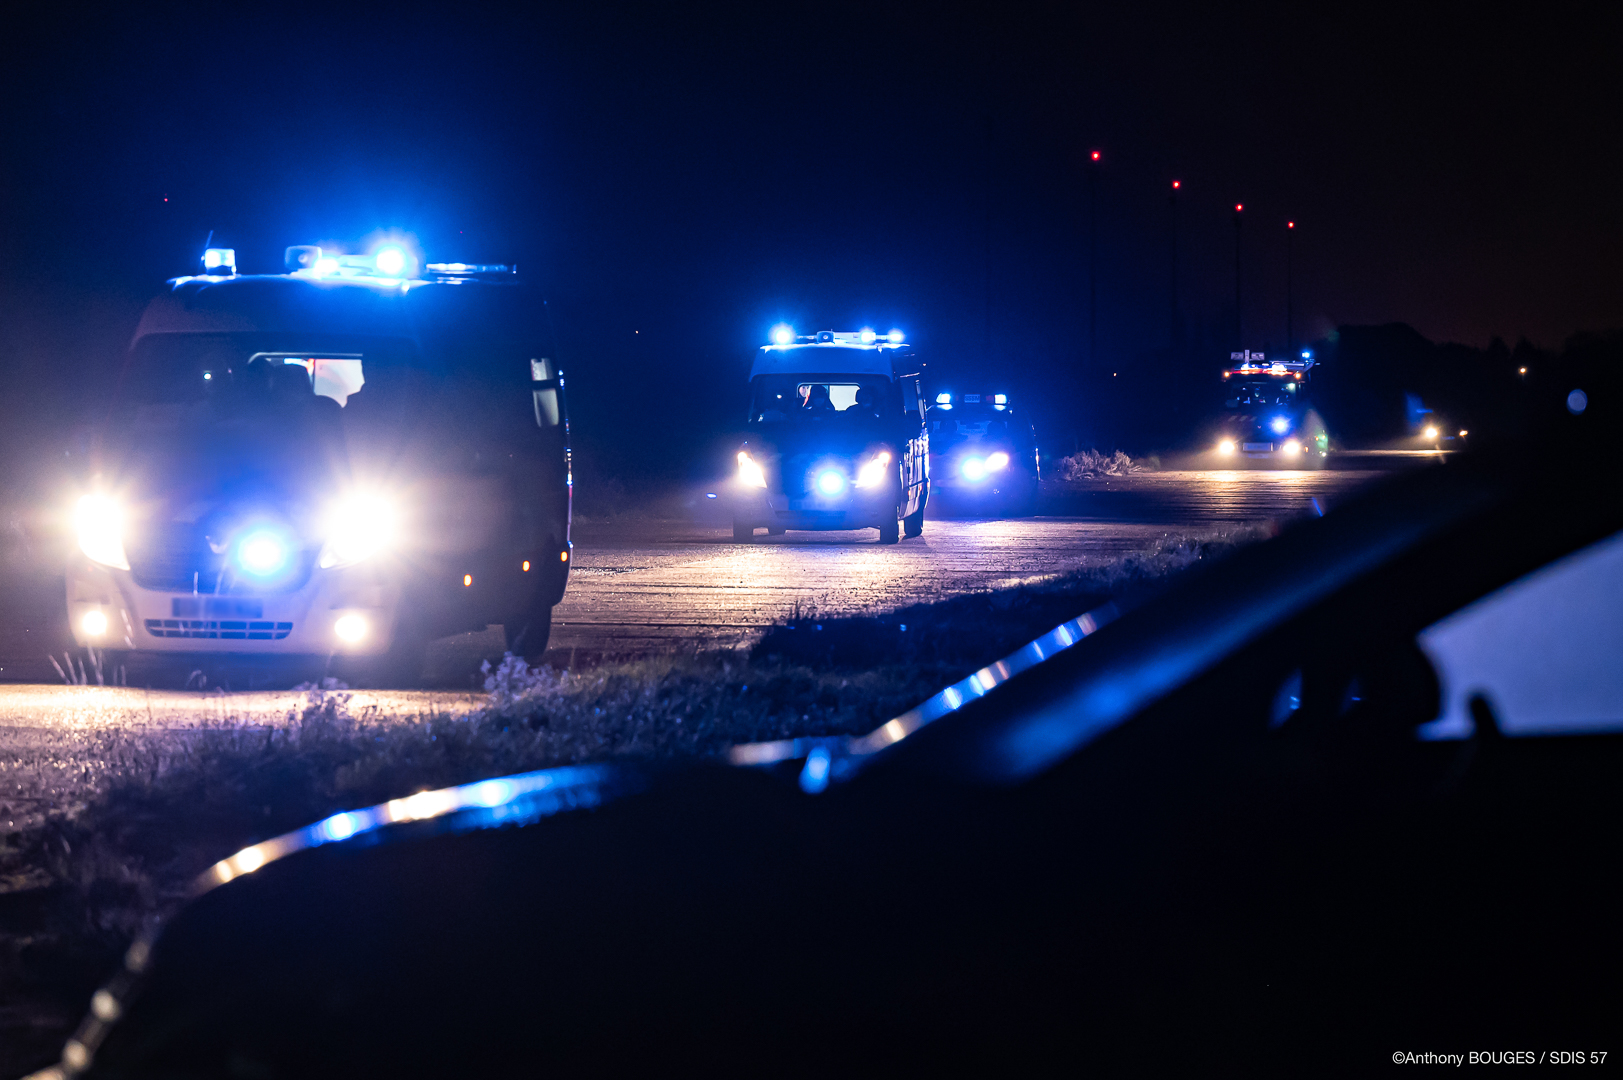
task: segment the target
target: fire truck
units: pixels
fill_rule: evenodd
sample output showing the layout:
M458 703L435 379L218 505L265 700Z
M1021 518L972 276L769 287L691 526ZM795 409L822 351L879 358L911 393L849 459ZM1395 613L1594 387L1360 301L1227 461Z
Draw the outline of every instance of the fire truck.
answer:
M1328 432L1311 402L1312 370L1319 366L1308 350L1289 360L1268 358L1261 352L1245 350L1230 354L1230 365L1221 372L1224 410L1214 450L1220 461L1266 461L1290 467L1313 467L1322 463L1329 450Z

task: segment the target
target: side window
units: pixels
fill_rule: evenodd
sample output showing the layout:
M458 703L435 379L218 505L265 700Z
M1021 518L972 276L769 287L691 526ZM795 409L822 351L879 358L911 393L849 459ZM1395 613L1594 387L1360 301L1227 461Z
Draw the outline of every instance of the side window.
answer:
M1528 735L1623 729L1623 544L1623 532L1549 565L1481 599L1422 631L1417 640L1437 671L1443 694L1440 718L1422 729L1422 736L1433 738L1465 737L1473 731L1468 703L1479 694L1486 700L1507 735Z

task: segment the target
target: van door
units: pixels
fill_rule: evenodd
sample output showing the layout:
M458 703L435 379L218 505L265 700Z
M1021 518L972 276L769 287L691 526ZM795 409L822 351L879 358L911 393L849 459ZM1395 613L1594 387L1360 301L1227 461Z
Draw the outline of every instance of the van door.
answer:
M922 398L921 379L916 375L907 375L900 378L904 410L903 423L909 433L902 456L902 478L904 493L902 512L904 516L917 512L926 504L928 489L928 435L924 420L925 406Z

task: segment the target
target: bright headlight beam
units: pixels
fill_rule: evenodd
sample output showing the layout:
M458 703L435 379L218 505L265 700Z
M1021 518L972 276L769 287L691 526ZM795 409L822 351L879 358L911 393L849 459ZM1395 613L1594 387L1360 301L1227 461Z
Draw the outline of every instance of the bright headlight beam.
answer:
M768 486L762 468L744 451L740 451L737 456L739 469L738 480L744 486L764 489Z
M348 644L357 644L367 636L369 629L368 622L364 616L354 613L350 613L341 616L334 622L334 634L342 641Z
M891 460L891 455L887 452L881 451L863 463L858 472L854 485L859 488L864 488L877 486L885 480L888 466Z
M393 544L398 532L398 516L392 504L386 499L372 495L354 495L337 504L329 513L326 531L326 542L318 558L317 567L324 569L353 565L372 557Z
M960 470L963 477L972 482L978 482L986 477L986 462L978 457L968 457L961 463Z
M1236 450L1236 445L1234 441L1229 439L1224 439L1219 442L1217 448L1218 452L1223 455L1228 455L1233 454Z
M81 498L76 506L75 523L77 538L81 551L93 561L119 570L129 570L130 566L122 542L122 515L116 502L107 496L92 494Z
M985 465L988 472L1001 470L1008 466L1010 459L1008 454L1001 451L997 451L988 456L985 462Z

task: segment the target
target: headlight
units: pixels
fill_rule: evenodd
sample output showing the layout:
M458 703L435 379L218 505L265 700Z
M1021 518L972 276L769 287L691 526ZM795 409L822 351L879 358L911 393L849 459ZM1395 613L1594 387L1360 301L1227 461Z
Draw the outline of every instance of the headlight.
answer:
M887 467L891 460L891 455L887 452L881 451L862 464L858 471L854 486L859 488L874 487L883 483L887 476Z
M1224 455L1228 455L1233 454L1236 450L1236 445L1234 441L1230 439L1221 439L1217 447L1218 453Z
M1008 454L1004 452L999 451L993 453L986 458L985 463L986 470L989 472L1001 470L1007 467L1010 459Z
M1436 440L1439 435L1439 429L1435 426L1427 426L1424 430L1423 435L1426 440Z
M758 464L743 450L737 454L739 467L738 480L744 487L766 488L767 484L764 472Z
M1295 455L1301 452L1301 445L1294 439L1286 441L1283 446L1284 452L1288 455Z
M130 566L122 542L122 516L116 503L110 498L100 495L86 495L78 502L75 518L77 538L82 552L93 561L116 569L129 570Z
M986 477L987 469L986 462L978 457L968 457L962 462L960 468L961 475L970 482L978 482Z
M368 495L349 498L330 511L326 526L326 541L316 563L322 569L347 567L365 560L392 545L398 535L398 518L394 507L386 500Z

